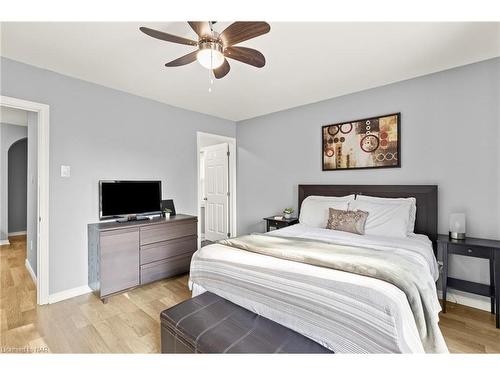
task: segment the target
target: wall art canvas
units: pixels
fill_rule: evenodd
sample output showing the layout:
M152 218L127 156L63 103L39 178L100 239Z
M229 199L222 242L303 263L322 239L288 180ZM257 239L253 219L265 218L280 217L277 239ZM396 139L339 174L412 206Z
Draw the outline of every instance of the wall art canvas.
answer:
M399 113L328 125L322 127L322 167L324 171L335 170L401 167L400 148L400 113Z

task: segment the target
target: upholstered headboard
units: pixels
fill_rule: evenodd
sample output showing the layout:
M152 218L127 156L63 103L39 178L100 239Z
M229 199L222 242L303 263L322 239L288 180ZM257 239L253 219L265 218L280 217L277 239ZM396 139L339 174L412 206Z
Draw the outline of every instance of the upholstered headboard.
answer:
M415 233L424 234L428 236L436 249L438 215L437 200L437 193L438 189L437 185L298 185L298 207L300 211L302 201L307 197L311 195L326 196L342 196L352 194L391 198L400 198L415 197L417 209L416 215Z

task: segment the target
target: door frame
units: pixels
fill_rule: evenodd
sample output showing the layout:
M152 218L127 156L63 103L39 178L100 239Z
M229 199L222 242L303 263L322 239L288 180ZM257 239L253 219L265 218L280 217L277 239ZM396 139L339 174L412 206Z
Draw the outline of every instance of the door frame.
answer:
M201 201L200 176L200 152L202 148L207 146L201 146L201 140L205 137L210 138L220 143L227 143L229 146L229 190L230 194L229 199L229 219L228 226L231 236L237 236L237 206L236 187L237 175L236 152L236 138L216 134L197 131L197 146L196 150L197 154L196 158L197 162L197 209L198 223L197 227L198 241L198 249L201 248L201 207L200 205Z
M50 110L49 105L6 96L0 95L0 106L3 106L37 113L37 133L38 137L37 142L38 149L37 160L38 179L37 184L37 214L38 218L37 229L37 275L36 279L37 299L37 304L41 305L49 303L49 116Z

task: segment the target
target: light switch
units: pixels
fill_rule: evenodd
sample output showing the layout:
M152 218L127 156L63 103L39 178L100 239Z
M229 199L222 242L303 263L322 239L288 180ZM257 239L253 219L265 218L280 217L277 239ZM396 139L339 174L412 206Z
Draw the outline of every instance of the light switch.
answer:
M71 171L71 167L69 166L61 165L61 177L70 177Z

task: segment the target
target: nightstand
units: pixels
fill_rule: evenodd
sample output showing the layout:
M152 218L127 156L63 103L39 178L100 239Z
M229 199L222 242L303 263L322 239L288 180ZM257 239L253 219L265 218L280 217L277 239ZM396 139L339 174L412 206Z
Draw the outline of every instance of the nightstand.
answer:
M439 235L437 240L438 246L438 250L441 250L443 261L442 277L443 305L443 313L446 313L446 299L448 287L458 290L489 297L491 301L491 313L496 313L496 327L500 329L500 241L475 238L467 238L464 240L452 240L446 235ZM490 285L487 285L448 277L448 259L450 254L456 254L464 256L488 259L490 268Z
M280 220L274 219L274 217L267 217L263 219L266 221L266 232L268 232L272 230L278 229L292 225L296 224L299 222L298 218L294 217L287 219L284 218ZM275 229L270 229L273 228Z

